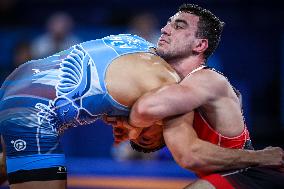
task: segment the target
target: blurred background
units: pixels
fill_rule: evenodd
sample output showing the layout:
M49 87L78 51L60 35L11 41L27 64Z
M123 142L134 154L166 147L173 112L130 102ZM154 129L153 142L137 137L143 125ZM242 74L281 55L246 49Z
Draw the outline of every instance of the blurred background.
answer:
M139 35L154 43L158 40L160 29L176 11L183 2L195 3L210 10L226 23L220 45L209 61L209 64L225 74L234 86L240 90L243 95L243 109L245 117L255 148L260 149L268 145L284 147L284 22L284 6L281 1L243 0L227 0L187 1L165 0L161 1L147 0L125 1L113 0L104 1L88 0L40 0L0 0L0 82L2 83L11 71L28 60L46 57L80 42L103 37L111 34L130 33ZM166 148L156 153L147 155L133 152L127 143L114 147L113 143L112 128L99 121L92 126L69 129L61 139L66 153L69 171L69 188L156 188L179 188L195 178L193 174L178 167L173 161L171 156Z

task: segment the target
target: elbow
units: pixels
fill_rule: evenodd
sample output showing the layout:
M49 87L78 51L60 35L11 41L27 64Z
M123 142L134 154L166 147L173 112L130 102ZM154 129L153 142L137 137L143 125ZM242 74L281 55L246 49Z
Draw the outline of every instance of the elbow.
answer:
M195 172L199 172L203 169L205 164L204 163L201 158L198 152L198 149L196 149L193 147L192 146L189 150L181 154L177 161L178 161L178 163L182 168Z
M130 124L135 126L138 127L148 127L152 125L156 122L161 120L163 115L160 111L159 113L160 106L155 103L151 98L144 98L142 96L142 99L140 99L135 103L131 109L130 118Z
M136 115L136 117L144 118L145 119L154 117L157 113L157 108L156 104L153 103L153 101L146 99L141 99L143 100L138 100L136 104L133 106L132 111L134 111Z
M186 156L182 156L178 161L180 166L185 169L192 171L197 171L200 166L201 163L200 162L196 156L194 155L184 155Z

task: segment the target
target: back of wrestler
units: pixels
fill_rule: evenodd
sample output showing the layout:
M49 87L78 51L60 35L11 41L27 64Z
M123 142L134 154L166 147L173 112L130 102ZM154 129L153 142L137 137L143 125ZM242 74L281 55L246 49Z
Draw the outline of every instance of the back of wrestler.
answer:
M66 188L66 175L65 158L57 138L65 129L91 123L105 115L112 116L127 116L130 108L137 98L149 90L168 84L179 82L179 77L168 65L165 61L153 53L152 49L154 46L138 36L126 35L115 35L77 45L47 58L28 62L17 69L5 80L0 92L0 130L5 143L7 171L10 187L15 189L30 188L40 188L49 189Z

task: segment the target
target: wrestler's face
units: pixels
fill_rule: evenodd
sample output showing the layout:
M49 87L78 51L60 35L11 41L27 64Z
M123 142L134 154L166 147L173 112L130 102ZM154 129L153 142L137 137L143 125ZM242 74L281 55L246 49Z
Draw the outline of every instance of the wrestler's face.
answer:
M195 15L188 13L182 12L178 12L168 20L167 24L161 29L161 35L157 44L157 53L163 58L167 61L174 59L185 58L192 55L194 53L194 49L197 44L196 31L197 33L199 17Z
M144 129L138 138L134 140L131 140L140 146L144 148L150 149L154 149L162 145L163 143L163 130L162 126L158 125L155 125Z

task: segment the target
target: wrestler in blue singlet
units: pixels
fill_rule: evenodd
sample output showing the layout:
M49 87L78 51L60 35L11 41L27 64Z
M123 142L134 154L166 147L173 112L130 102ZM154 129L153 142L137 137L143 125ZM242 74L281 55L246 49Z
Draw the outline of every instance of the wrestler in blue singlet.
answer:
M93 122L105 114L115 116L128 115L129 109L115 101L108 93L106 89L105 78L107 67L111 64L114 59L126 54L140 52L149 52L154 45L137 36L121 34L106 37L101 39L85 42L74 46L69 49L53 55L47 58L28 62L24 64L14 71L6 80L2 86L0 93L1 102L0 105L0 131L3 137L6 146L7 162L7 169L8 175L12 175L17 177L18 173L33 170L37 170L55 167L65 167L65 161L64 155L60 147L58 139L59 134L65 129L71 127L88 124ZM16 183L22 181L9 179L10 184L14 182Z

